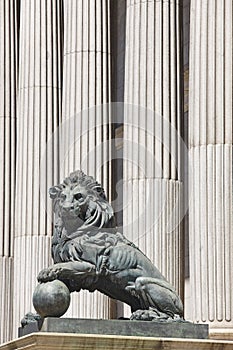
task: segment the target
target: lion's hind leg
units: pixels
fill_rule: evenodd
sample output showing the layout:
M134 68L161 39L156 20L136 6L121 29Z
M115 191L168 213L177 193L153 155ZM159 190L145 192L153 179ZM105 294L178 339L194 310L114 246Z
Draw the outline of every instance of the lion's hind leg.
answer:
M129 291L135 296L139 298L141 306L141 310L137 310L137 311L133 313L132 318L139 319L152 319L156 318L161 319L175 318L177 315L182 317L183 313L183 306L181 301L174 289L167 281L155 278L143 277L138 277L133 284L132 282L125 288Z

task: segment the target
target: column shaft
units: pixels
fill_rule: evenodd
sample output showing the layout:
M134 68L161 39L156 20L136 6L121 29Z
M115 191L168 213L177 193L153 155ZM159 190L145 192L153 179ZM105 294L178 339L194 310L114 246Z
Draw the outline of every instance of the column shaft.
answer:
M124 220L125 234L138 245L151 259L174 286L181 295L182 293L182 255L181 228L179 222L181 218L182 192L180 148L180 121L182 113L181 65L180 60L181 55L180 30L180 6L179 1L159 1L127 0L126 42L125 104L133 104L133 107L128 105L125 110L124 143Z
M197 322L207 322L212 327L219 328L223 327L228 328L232 327L230 323L233 318L233 303L232 282L233 278L232 259L232 229L233 225L232 216L232 182L233 178L232 169L232 49L232 0L214 1L191 1L191 37L190 48L191 52L190 73L190 123L189 138L191 169L190 178L190 194L191 198L190 211L190 269L191 295L193 314L193 320Z
M16 107L17 64L17 13L16 2L11 0L0 1L0 102L0 195L0 278L1 282L0 297L0 325L0 343L10 340L12 329L12 312L13 260L14 209L15 193L15 159Z
M63 92L62 122L61 175L61 180L71 172L81 168L85 173L94 177L103 185L109 199L111 191L111 142L110 107L106 104L111 101L110 70L110 0L71 0L64 2L64 70L63 79L64 83ZM104 318L110 316L109 298L97 293L83 291L72 296L73 300L67 314L82 317L89 317Z
M49 214L52 208L47 193L49 187L58 182L58 149L56 140L50 139L58 126L61 107L61 64L60 39L61 1L32 0L21 0L20 20L19 67L19 85L17 115L18 120L17 139L16 201L15 214L15 253L14 280L14 320L13 325L15 333L24 314L32 309L32 295L36 282L36 277L39 271L50 263L50 239L52 232L52 225Z

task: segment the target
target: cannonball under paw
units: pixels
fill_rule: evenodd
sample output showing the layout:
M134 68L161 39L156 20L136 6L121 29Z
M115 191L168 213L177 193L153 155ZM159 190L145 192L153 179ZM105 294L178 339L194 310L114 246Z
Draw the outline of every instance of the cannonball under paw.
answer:
M45 317L59 317L63 315L67 310L70 304L70 294L69 290L66 285L62 282L58 280L54 280L44 283L40 283L35 289L33 296L33 304L35 309L40 316Z

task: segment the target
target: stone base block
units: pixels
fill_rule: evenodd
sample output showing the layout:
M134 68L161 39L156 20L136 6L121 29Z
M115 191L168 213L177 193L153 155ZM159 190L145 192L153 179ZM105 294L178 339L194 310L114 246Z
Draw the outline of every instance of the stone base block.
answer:
M208 325L193 324L188 322L173 322L151 321L145 321L113 320L78 319L72 318L49 318L51 317L45 319L40 329L40 332L66 333L83 334L115 335L132 336L175 338L208 339ZM19 335L22 336L39 330L36 322L20 329Z
M60 349L65 350L114 350L118 349L131 350L153 350L157 349L176 350L222 350L233 350L233 341L202 340L161 338L124 336L102 335L65 334L57 333L42 333L35 333L7 343L0 346L0 350L25 350L23 349L32 350L41 350L43 349L56 350Z
M218 329L214 329L214 328L209 330L209 337L210 339L225 340L229 340L233 341L233 330L232 328L226 329L228 328Z

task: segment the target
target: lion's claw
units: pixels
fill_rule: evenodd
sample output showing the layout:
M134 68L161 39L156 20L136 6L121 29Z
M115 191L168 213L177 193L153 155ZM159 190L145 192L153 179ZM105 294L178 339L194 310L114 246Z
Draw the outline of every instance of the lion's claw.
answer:
M138 310L131 314L130 320L136 320L149 321L153 321L157 320L164 321L170 319L168 318L173 319L166 314L162 312L161 312L155 308L150 308L147 310Z
M61 269L62 268L58 268L53 267L49 268L46 268L40 271L37 277L38 282L42 283L45 282L52 281L58 279Z

